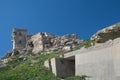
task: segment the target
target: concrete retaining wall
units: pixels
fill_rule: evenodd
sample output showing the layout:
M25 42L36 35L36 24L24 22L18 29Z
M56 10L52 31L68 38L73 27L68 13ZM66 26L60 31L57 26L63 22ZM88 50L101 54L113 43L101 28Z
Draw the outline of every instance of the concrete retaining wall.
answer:
M75 75L75 61L71 60L63 59L56 59L56 66L57 72L57 76L62 78Z
M120 80L120 40L119 38L115 40L110 43L106 46L101 46L97 48L92 48L82 53L76 54L75 57L75 69L76 67L75 72L76 76L85 75L89 76L92 78L89 80Z
M59 77L62 78L70 76L74 76L75 74L75 62L76 61L67 59L59 58L52 58L50 61L48 60L44 62L44 66L45 66L51 69L54 74Z
M64 55L64 58L54 58L47 62L45 62L46 66L50 66L48 67L53 70L51 71L57 76L63 78L61 77L66 77L75 75L78 76L85 75L90 77L89 80L120 80L120 38L116 39L112 41L109 41L105 43L101 44L98 46L93 46L87 49L84 49L71 52Z

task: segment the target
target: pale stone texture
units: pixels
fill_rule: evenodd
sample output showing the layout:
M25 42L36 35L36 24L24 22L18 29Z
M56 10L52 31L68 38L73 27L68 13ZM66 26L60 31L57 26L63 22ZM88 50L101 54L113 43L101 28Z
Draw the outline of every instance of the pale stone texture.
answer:
M49 60L46 60L44 63L44 65L45 67L50 68L49 64Z
M2 60L0 60L0 67L5 67L6 65L6 63Z
M69 34L62 36L58 36L44 32L41 32L34 35L29 35L27 34L27 30L25 29L20 29L14 28L12 33L12 37L13 47L12 55L14 55L14 50L16 50L20 53L27 53L31 52L35 54L37 54L43 52L48 52L48 53L50 52L59 51L63 50L67 52L67 51L71 51L72 49L73 48L78 45L82 43L84 41L82 40L77 39L77 35L75 34Z
M33 45L34 46L32 51L33 53L37 53L43 51L44 50L43 41L42 43L43 38L42 40L42 36L39 32L38 34L32 36L30 40L32 41Z
M109 39L114 40L116 38L120 37L119 33L120 35L120 23L116 23L118 24L115 24L111 26L105 28L101 30L100 30L91 37L91 41L92 40L96 43L94 44L99 43L104 43L106 41L111 40Z
M49 61L49 64L51 68L53 73L57 76L57 71L56 62L56 58L52 58L51 61L51 65Z

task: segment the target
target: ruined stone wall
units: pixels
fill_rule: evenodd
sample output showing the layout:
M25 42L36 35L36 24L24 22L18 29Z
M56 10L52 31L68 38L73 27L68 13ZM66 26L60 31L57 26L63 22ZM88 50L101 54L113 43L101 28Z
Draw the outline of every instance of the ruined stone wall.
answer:
M23 29L20 29L14 28L12 34L12 39L13 45L13 49L20 50L24 49L26 46L26 41L27 43L26 39L27 35L27 30Z
M80 53L75 55L75 64L76 68L75 73L76 71L76 76L85 75L90 76L90 80L120 80L120 71L119 73L120 69L120 38L119 38L117 39L116 39L112 41L105 43L99 46L92 47L84 51L80 52Z
M14 50L16 50L20 53L32 53L37 54L43 52L50 53L48 52L61 51L66 51L68 52L72 50L72 48L73 48L78 45L82 43L84 41L82 40L77 39L77 35L75 34L69 34L62 36L58 36L44 32L41 32L34 35L29 35L28 36L27 31L26 29L22 29L14 28L12 34L13 50L11 53L7 53L10 54L14 53Z

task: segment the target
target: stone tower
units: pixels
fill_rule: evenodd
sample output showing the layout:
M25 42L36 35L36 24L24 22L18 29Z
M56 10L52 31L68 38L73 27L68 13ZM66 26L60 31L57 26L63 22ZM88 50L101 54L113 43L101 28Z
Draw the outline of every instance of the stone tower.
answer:
M27 37L27 30L25 29L20 29L14 28L12 33L12 37L13 47L13 51L14 49L17 50L21 50L25 48L26 47Z

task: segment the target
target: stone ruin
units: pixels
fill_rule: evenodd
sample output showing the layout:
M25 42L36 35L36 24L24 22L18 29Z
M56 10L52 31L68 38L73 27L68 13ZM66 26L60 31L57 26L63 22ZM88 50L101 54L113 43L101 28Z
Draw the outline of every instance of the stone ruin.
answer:
M75 34L70 34L63 36L62 37L46 33L47 32L42 32L40 33L39 33L35 35L32 36L30 40L28 40L27 47L28 49L32 49L32 52L36 54L36 53L43 52L48 52L49 54L49 52L65 50L66 51L71 51L72 49L73 48L77 45L83 42L82 41L82 40L77 39L77 35Z
M78 45L82 43L83 41L84 40L77 39L77 35L75 34L68 34L63 36L59 36L51 34L45 32L41 32L34 35L29 35L28 36L27 31L26 29L22 29L14 28L12 32L12 38L13 50L7 53L5 57L14 56L12 55L19 54L29 53L33 52L31 53L36 54L43 52L49 53L51 52L58 51L62 51L67 52L72 51L73 48Z

